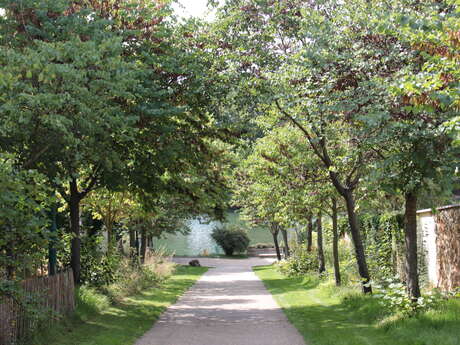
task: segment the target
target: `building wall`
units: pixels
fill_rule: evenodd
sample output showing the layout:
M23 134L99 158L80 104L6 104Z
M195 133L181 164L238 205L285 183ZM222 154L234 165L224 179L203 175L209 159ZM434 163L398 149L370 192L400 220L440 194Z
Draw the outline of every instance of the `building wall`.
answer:
M460 286L460 205L455 205L438 208L434 216L431 210L422 210L417 212L418 220L418 232L421 240L420 242L423 253L420 264L426 267L428 281L434 286L446 290L452 290Z
M438 282L437 267L437 259L436 236L436 224L431 212L430 210L426 212L418 212L418 231L421 237L421 241L422 249L424 253L421 264L426 267L426 272L428 281L431 285L436 286Z

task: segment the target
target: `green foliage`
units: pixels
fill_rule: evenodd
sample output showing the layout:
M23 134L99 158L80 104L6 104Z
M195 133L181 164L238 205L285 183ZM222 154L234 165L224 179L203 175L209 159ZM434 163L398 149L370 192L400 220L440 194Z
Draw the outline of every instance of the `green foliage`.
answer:
M107 299L96 290L84 288L78 292L81 296L77 297L78 304L75 316L66 318L61 322L54 324L52 328L43 329L36 333L30 343L36 345L95 345L121 345L132 344L151 328L153 324L167 307L175 302L207 269L203 267L194 267L182 266L177 268L172 276L160 285L146 290L139 294L123 299L123 303L119 303L115 305L109 305Z
M245 230L235 226L224 225L219 227L214 228L211 235L218 245L221 246L225 253L225 254L230 256L236 253L246 252L250 241L246 231Z
M374 295L387 310L394 313L399 313L410 317L422 312L439 307L446 299L456 295L456 292L450 293L443 293L437 290L432 290L420 297L414 300L408 295L405 285L396 279L389 278L381 285L374 285L378 289L378 293Z
M109 297L111 301L117 302L121 302L125 297L136 294L146 289L151 288L160 284L170 277L176 266L171 262L163 259L159 257L155 257L154 260L150 259L147 263L143 264L134 263L130 260L124 259L119 266L116 273L116 277L113 282L101 287L100 290Z
M111 304L110 299L95 288L86 285L82 285L76 289L76 308L78 316L83 319L88 319L92 315L96 313L100 313L110 307Z
M302 276L308 273L316 272L318 271L319 263L317 253L314 248L309 252L307 251L307 247L304 243L300 245L297 245L291 248L291 255L290 257L275 264L278 270L283 274L290 277L295 276Z
M48 222L46 211L51 200L50 191L43 182L43 176L32 170L21 170L16 167L17 162L13 156L0 154L0 233L0 275L10 279L22 279L27 270L37 269L43 261L49 240L50 234L47 228Z
M386 213L379 215L368 214L360 214L360 221L364 236L365 247L366 254L368 258L369 269L373 278L376 282L393 277L398 274L396 263L397 259L402 260L403 253L401 248L404 244L403 224L402 222L403 218L402 214Z
M411 318L400 314L396 315L383 308L378 299L371 296L360 294L358 288L349 286L335 287L333 281L320 281L318 277L305 276L288 278L282 275L272 266L260 266L253 269L262 280L286 314L288 318L304 337L307 343L322 345L354 345L358 344L381 345L413 345L417 344L432 345L457 345L460 334L458 326L460 319L460 299L447 299L436 308L419 312Z
M113 283L117 278L122 258L118 253L113 253L109 255L101 250L104 237L98 234L87 236L83 236L81 240L81 280L82 284L87 284L93 287L99 287ZM64 267L70 266L70 259L71 255L70 244L70 234L61 234L65 245L58 252L59 260Z

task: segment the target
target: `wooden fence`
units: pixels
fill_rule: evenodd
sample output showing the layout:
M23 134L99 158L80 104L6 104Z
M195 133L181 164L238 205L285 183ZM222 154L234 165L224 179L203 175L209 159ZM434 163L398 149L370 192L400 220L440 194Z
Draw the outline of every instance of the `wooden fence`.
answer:
M74 310L75 306L75 291L72 270L68 270L52 276L28 279L21 283L27 300L31 303L33 309L42 315L46 315L46 319L40 322L50 323L62 316ZM0 345L14 345L20 340L26 337L37 325L37 318L32 315L34 311L30 310L9 297L3 298L0 297Z

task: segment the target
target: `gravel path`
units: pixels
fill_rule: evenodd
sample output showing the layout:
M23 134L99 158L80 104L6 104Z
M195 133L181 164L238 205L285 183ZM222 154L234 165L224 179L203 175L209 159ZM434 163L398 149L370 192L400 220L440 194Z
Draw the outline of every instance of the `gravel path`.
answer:
M181 297L177 303L167 309L151 329L137 341L135 345L305 345L304 340L298 332L289 322L284 314L271 295L265 288L260 280L252 271L252 266L268 264L274 260L257 258L243 259L215 259L199 258L202 265L211 267L192 288ZM186 264L192 258L176 258L176 262Z

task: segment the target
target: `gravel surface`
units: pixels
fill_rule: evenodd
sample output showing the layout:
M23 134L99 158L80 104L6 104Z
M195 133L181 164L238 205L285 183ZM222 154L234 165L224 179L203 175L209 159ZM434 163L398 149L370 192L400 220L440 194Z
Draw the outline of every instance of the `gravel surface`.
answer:
M252 270L252 266L265 265L275 261L269 258L225 259L198 258L202 266L213 267L198 280L196 284L179 299L177 303L167 309L151 329L137 341L135 345L305 345L303 338L287 319L281 309L259 279ZM192 258L174 258L175 263L187 264Z

